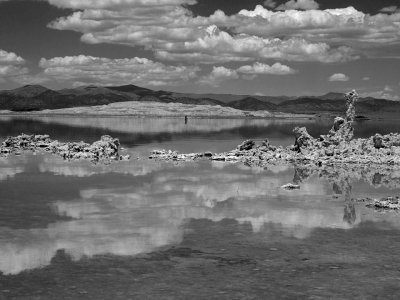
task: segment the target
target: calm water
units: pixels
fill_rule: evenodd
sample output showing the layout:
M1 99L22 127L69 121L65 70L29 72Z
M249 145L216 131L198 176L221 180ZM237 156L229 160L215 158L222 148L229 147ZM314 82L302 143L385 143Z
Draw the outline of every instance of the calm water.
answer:
M306 126L314 137L327 132L331 124L311 121L227 120L190 120L186 126L181 119L88 118L61 117L35 119L0 117L0 138L21 133L50 134L53 139L93 142L105 133L119 138L126 152L132 155L131 161L114 163L110 165L93 165L88 162L67 162L58 157L40 154L27 154L0 159L0 299L211 299L258 299L267 297L282 298L398 298L400 294L400 234L400 215L396 213L380 213L367 208L361 203L352 203L351 198L400 195L400 171L382 174L369 170L344 172L337 175L311 174L285 165L261 169L217 162L170 163L147 160L148 153L155 148L177 149L182 152L201 151L228 151L248 137L260 141L267 137L275 145L289 145L294 141L291 132L294 126ZM357 123L356 136L365 138L376 132L386 133L400 131L400 124L395 122L370 121ZM300 182L301 190L285 191L279 187L290 182Z

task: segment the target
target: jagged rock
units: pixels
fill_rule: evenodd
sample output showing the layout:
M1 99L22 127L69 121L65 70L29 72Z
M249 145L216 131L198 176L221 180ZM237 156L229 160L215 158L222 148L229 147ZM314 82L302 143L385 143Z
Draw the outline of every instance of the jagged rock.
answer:
M295 127L293 131L293 132L295 135L295 146L296 150L300 152L302 148L307 148L311 146L315 143L315 139L308 133L306 128L304 127Z
M120 155L119 158L119 160L124 161L130 160L130 155Z
M205 157L212 157L213 156L212 152L206 152L202 155Z
M248 140L239 145L235 150L223 153L210 155L196 154L181 154L178 159L187 160L196 159L200 157L207 157L212 160L239 161L250 166L267 166L270 164L276 164L289 163L310 166L323 169L327 165L342 165L369 166L373 165L382 166L400 166L400 134L394 133L382 136L378 135L365 139L353 139L353 123L355 116L355 105L358 99L357 93L353 91L350 93L346 94L346 103L347 107L346 118L336 118L332 128L327 135L323 135L318 139L313 138L307 131L306 127L296 127L293 131L295 135L295 144L286 148L271 146L267 139L258 146L255 145L254 141ZM153 152L152 158L168 159L175 158L163 153L159 153Z
M283 189L287 190L291 190L300 189L300 186L296 184L291 183L287 183L289 184L286 184L280 187Z
M400 198L398 197L388 197L380 199L375 199L373 203L371 204L367 204L367 207L376 208L374 209L383 210L399 210L400 208Z
M252 140L247 140L245 141L241 144L238 146L238 150L241 151L246 151L250 150L255 146L255 142Z
M382 135L378 134L375 134L375 136L373 138L374 147L377 149L379 149L383 147L384 147L383 144L383 139Z
M354 132L353 124L355 117L355 105L359 97L357 93L353 90L352 92L345 94L346 102L346 115L345 119L339 117L335 118L333 127L330 131L328 135L328 140L333 144L337 145L343 142L348 142L353 138Z
M340 117L336 117L334 121L333 132L337 132L344 123L345 121L346 120Z
M66 159L87 159L92 161L107 160L120 160L119 149L120 144L118 139L115 139L109 136L102 136L100 140L95 142L91 145L87 143L81 142L62 143L52 139L47 135L30 135L22 134L15 137L7 137L0 147L0 153L4 153L8 154L13 153L20 153L21 150L25 151L29 150L33 151L40 150L56 154ZM127 159L126 155L123 159Z

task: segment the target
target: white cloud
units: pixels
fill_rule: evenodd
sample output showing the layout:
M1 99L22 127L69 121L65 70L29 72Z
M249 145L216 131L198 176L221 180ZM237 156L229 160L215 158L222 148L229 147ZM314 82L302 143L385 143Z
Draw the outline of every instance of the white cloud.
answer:
M358 58L349 47L345 47L331 48L327 43L311 43L304 39L295 38L284 40L277 38L263 38L253 35L242 34L233 36L224 31L216 30L216 26L209 26L203 33L203 35L194 41L189 41L182 43L176 43L169 45L168 50L164 50L156 51L157 57L167 60L185 60L190 61L196 58L200 58L203 63L262 60L270 59L292 61L316 61L326 63L351 61Z
M240 73L251 75L261 75L265 74L276 75L287 75L296 73L296 71L288 66L284 65L280 63L276 63L270 66L270 65L265 64L257 62L252 65L248 65L242 66L237 69L237 72Z
M316 1L312 0L291 0L281 5L276 8L278 10L315 10L319 8L319 4Z
M387 84L384 88L384 91L387 92L393 92L393 88L388 85Z
M24 59L13 52L10 52L3 50L0 49L0 79L3 83L7 80L16 80L18 76L23 75L28 73L28 69L22 65L26 64Z
M387 45L400 45L400 37L398 33L400 30L400 13L389 15L384 14L370 15L366 14L351 7L336 9L316 10L300 11L296 10L291 10L276 12L271 11L259 5L253 11L245 10L240 11L237 17L235 31L264 37L277 36L287 39L296 37L305 39L309 42L322 42L331 45L342 45L350 47L361 53L370 56L385 53ZM242 15L242 19L238 18Z
M257 62L252 65L245 65L238 68L236 70L223 67L224 66L214 67L210 74L202 77L199 81L199 83L216 87L225 81L239 78L239 74L242 74L242 78L247 80L251 80L255 78L259 75L285 75L294 74L296 71L288 66L284 65L280 63L276 63L270 66L270 65Z
M2 64L6 63L15 65L16 64L21 64L25 63L25 60L23 58L12 52L8 52L0 49L0 63Z
M350 78L346 75L342 73L336 73L331 76L330 76L328 80L332 82L342 81L341 82L349 81Z
M265 7L274 8L275 8L277 4L276 1L272 0L265 0L263 4Z
M232 61L258 61L268 59L296 61L340 62L359 58L349 46L330 46L330 40L311 41L302 34L291 34L298 32L299 28L305 30L315 30L319 28L329 32L329 27L335 27L335 31L338 24L353 21L354 17L360 18L364 15L353 9L318 11L298 11L272 12L258 5L254 11L241 11L238 15L226 16L221 10L208 17L194 17L188 9L180 6L160 6L156 8L148 6L128 7L123 10L87 9L76 12L67 17L61 18L51 23L49 27L60 30L72 30L83 33L81 40L88 43L105 43L120 44L132 46L143 46L154 51L157 58L172 61L191 61L201 63L222 63ZM231 33L218 30L218 26L232 28ZM272 38L278 35L282 38Z
M380 10L380 12L387 13L395 13L400 11L400 8L396 6L387 6L389 7L385 7Z
M238 19L237 30L241 32L245 32L250 34L254 33L263 36L268 36L272 34L278 34L291 37L294 36L308 36L312 38L319 36L327 42L326 37L333 37L332 32L339 36L345 34L349 35L349 31L356 37L365 34L368 27L374 27L375 24L366 22L366 15L352 7L338 9L312 10L305 11L293 10L273 12L259 5L253 11L245 10L241 10L237 15L244 17L242 25Z
M1 65L0 63L0 76L5 77L10 77L24 74L28 73L28 69L24 67L17 66L11 65Z
M175 85L189 80L196 77L199 67L174 66L170 66L144 58L118 59L113 59L80 55L76 56L57 57L50 59L41 58L39 66L43 69L43 75L49 78L59 81L71 80L79 82L108 85L106 84L125 84L132 83L157 86L162 85Z
M210 85L216 87L218 86L224 81L235 79L239 79L239 76L236 71L236 70L229 69L222 66L218 67L213 67L213 68L212 72L208 75L207 76L203 76L199 81L200 84Z
M194 4L193 0L89 0L85 1L71 0L48 0L52 5L80 9L69 16L60 18L51 23L49 27L59 30L71 30L82 33L81 41L93 44L104 43L143 47L153 51L158 59L171 61L201 63L250 62L270 60L283 61L315 61L325 63L344 62L362 57L378 56L386 51L387 46L400 45L400 13L369 15L350 7L345 8L320 10L317 2L313 0L290 0L281 7L289 10L273 11L259 5L253 10L242 10L237 14L228 16L220 9L208 17L194 16L190 9L182 4ZM263 5L274 7L274 0L266 0ZM229 32L217 29L229 28Z

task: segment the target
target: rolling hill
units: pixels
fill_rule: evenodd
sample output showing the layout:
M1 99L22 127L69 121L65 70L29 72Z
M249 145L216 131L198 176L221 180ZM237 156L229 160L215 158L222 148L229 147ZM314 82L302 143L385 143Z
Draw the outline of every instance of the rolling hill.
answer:
M337 114L345 112L345 101L342 93L328 93L321 96L297 97L299 98L280 96L254 96L242 95L190 94L178 93L160 90L153 90L133 85L114 86L104 87L93 85L55 91L39 85L28 85L12 90L0 91L0 110L22 111L35 111L47 109L54 109L106 105L119 102L146 102L175 103L195 105L206 105L228 107L245 111L264 111L305 114L333 113ZM400 102L371 98L362 98L357 105L357 113L362 114L391 113L400 113Z

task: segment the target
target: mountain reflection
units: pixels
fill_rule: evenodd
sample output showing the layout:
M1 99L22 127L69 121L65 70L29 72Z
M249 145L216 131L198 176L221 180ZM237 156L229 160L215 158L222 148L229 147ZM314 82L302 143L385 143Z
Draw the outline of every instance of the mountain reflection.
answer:
M106 166L94 166L82 163L66 163L61 160L46 156L41 160L37 160L38 171L66 177L66 183L68 177L89 177L98 174L110 174L121 173L131 175L133 185L126 184L117 187L103 186L103 182L98 182L96 187L90 186L81 188L79 196L74 200L61 198L51 203L51 207L57 215L67 217L65 221L53 223L44 228L16 229L0 228L0 271L6 274L16 274L20 272L48 265L57 251L62 249L75 260L101 254L134 255L153 251L160 247L181 243L185 233L185 224L188 219L206 219L217 221L228 218L244 224L251 224L255 233L262 232L263 228L271 224L280 229L273 234L297 238L307 238L315 228L337 228L346 230L357 226L360 222L379 220L380 216L360 206L356 207L348 201L351 190L350 177L370 179L366 170L357 175L353 169L348 178L345 173L336 174L337 170L321 171L318 175L315 171L284 166L272 166L268 169L248 168L242 165L236 165L202 162L176 165L144 160ZM294 180L301 184L301 189L297 191L285 191L279 187ZM399 223L393 216L386 216L385 221L398 227ZM331 195L342 192L342 196L335 200ZM103 176L101 180L107 180L108 176ZM385 182L385 175L380 182Z

